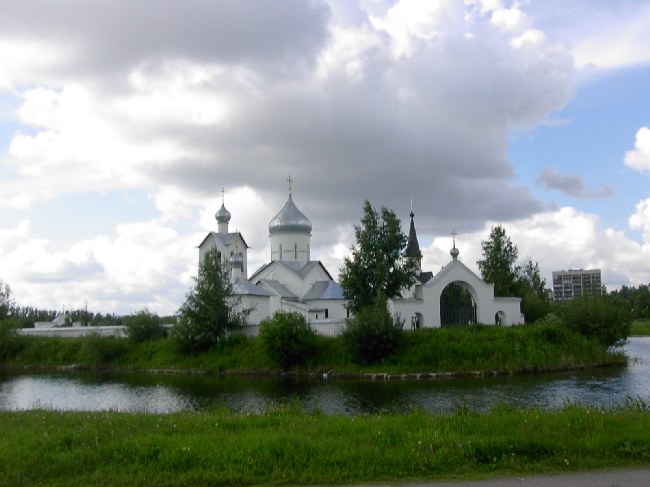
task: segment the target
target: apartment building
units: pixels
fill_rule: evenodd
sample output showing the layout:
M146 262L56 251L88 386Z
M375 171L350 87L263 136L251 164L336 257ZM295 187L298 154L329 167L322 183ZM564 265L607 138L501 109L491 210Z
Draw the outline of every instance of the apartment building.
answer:
M578 270L556 271L552 271L553 287L553 299L556 301L566 301L582 296L593 296L601 293L602 286L601 281L601 269L588 269L590 270L576 269Z

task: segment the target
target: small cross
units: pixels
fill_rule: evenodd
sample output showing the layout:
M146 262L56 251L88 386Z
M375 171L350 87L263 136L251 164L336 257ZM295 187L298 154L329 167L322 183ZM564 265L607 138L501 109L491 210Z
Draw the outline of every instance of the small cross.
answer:
M288 184L289 188L289 194L291 195L292 188L292 184L293 180L291 176L289 175L287 179Z
M225 190L222 186L221 195L222 193L222 204L225 204Z
M453 242L453 246L455 249L455 237L457 234L455 231L455 229L452 229L452 233L451 231Z

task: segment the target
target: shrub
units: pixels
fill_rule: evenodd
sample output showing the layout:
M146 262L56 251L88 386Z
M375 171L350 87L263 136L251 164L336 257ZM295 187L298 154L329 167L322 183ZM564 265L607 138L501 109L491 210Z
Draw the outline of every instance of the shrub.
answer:
M146 308L124 318L124 324L126 328L126 334L130 340L137 343L149 340L162 338L166 337L166 330L162 325L160 318L156 315L150 312Z
M266 353L274 364L285 369L297 366L304 366L309 359L314 355L316 348L316 334L311 326L303 316L295 312L276 312L272 317L263 321L260 325L260 338Z
M86 365L96 366L101 365L107 365L126 353L127 347L124 339L115 337L103 337L95 333L81 337L81 344L78 357L81 362Z
M625 308L621 302L613 296L602 295L593 297L582 297L565 303L559 308L563 322L568 326L576 330L588 338L594 338L607 347L617 345L626 340L630 333L631 327L631 316L629 310Z
M23 345L22 337L17 334L16 323L10 319L0 320L0 360L10 359L19 352Z
M379 361L396 351L402 343L404 335L404 320L397 316L391 316L385 299L377 298L373 304L359 310L355 316L347 321L343 334L344 343L353 361L359 364L371 364Z

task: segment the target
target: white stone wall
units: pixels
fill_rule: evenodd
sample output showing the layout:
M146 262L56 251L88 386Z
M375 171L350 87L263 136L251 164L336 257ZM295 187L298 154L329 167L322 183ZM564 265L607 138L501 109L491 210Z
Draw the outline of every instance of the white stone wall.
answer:
M52 337L73 338L95 334L101 336L105 336L126 337L126 328L123 326L105 326L101 327L97 326L87 327L73 327L43 328L27 328L19 329L18 333L29 336L41 336Z
M308 262L310 259L310 234L294 232L292 233L279 233L270 235L271 249L271 261L281 260L282 261L291 261Z

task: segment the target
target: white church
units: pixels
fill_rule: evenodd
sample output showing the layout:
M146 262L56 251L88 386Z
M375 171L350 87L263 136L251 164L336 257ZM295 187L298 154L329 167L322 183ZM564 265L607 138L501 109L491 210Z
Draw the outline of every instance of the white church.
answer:
M217 221L217 232L210 232L199 245L199 266L208 250L216 247L223 264L231 268L231 278L234 294L240 301L240 307L252 309L246 334L256 335L261 321L278 311L297 312L306 317L318 333L336 336L342 329L349 316L340 286L320 261L311 260L310 250L312 223L296 206L289 187L288 199L283 207L271 220L268 226L271 249L270 261L249 276L247 264L248 246L240 232L229 232L230 213L223 202L215 217ZM416 284L402 293L402 297L389 300L389 307L393 313L398 313L406 322L408 326L433 328L442 326L441 296L446 287L453 283L459 283L471 296L473 312L469 322L508 325L523 323L524 317L520 310L520 298L494 296L494 285L484 282L458 259L459 252L454 243L451 253L452 258L437 274L420 271L421 255L414 223L414 214L411 210L409 236L405 257L417 259Z

